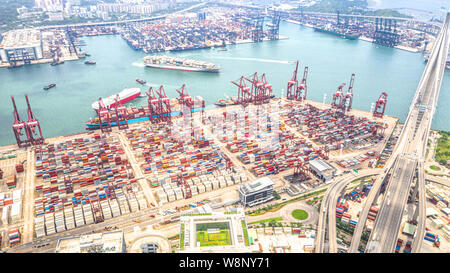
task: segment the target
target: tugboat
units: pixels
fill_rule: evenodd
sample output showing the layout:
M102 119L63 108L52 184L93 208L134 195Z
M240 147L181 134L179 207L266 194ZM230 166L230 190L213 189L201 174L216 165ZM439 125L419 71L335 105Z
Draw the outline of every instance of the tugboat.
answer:
M52 83L48 85L43 88L44 90L48 90L56 86L56 84L54 83Z
M86 65L92 65L96 64L96 62L92 60L89 60L84 62Z
M61 61L55 61L57 60L54 61L49 65L54 66L61 64L65 63L64 62L63 60Z
M144 83L145 85L146 81L142 79L136 78L136 82L137 82L143 85Z
M228 106L235 105L237 104L237 97L231 97L231 98L225 94L225 95L227 99L219 99L217 102L213 103L217 106L222 107Z

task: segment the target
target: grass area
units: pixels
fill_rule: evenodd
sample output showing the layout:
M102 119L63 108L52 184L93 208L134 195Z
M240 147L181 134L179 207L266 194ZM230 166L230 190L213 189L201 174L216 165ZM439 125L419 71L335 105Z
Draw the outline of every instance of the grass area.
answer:
M297 210L292 211L292 215L295 219L300 220L304 220L308 218L308 214L305 210L299 209L295 209Z
M183 250L184 248L184 224L181 224L180 240L180 249Z
M227 229L221 229L219 232L215 233L209 233L206 231L197 231L197 241L200 242L200 246L202 247L207 246L213 246L230 245L231 243L229 230Z
M196 225L197 242L200 242L200 247L209 246L231 245L229 222L218 222L216 223L201 223ZM218 230L215 232L211 232L212 229Z
M433 165L432 166L431 164L430 169L436 171L441 171L441 168L437 166Z
M443 131L439 131L439 134L443 136L437 140L437 146L435 152L435 157L436 161L445 166L448 160L450 160L450 132Z
M306 199L309 197L315 196L325 192L328 189L326 188L320 190L302 195L298 197L275 204L268 205L268 206L257 209L253 211L246 212L247 215L255 216L265 214L263 213L270 212L274 212L280 209L284 206L290 203L295 202Z
M242 227L243 229L244 237L245 245L248 246L250 245L249 240L248 234L245 222L245 220L241 220Z
M272 218L269 218L253 222L249 223L250 224L264 223L268 222L277 221L282 221L282 217L276 217Z

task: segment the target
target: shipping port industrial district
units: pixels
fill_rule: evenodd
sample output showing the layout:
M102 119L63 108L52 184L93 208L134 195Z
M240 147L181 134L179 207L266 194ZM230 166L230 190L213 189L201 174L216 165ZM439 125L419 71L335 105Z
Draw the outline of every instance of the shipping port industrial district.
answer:
M444 26L436 36L420 87L425 86L415 97L406 124L400 124L397 118L386 115L385 110L389 105L389 94L381 92L371 111L367 112L352 108L356 73L337 83L331 104L312 101L307 96L316 90L308 90L308 67L301 69L298 61L291 77L287 77L281 97L277 97L265 74L257 73L230 80L238 95L220 107L206 110L204 98L189 92L189 86L184 85L177 89L178 98L169 98L164 91L164 86L146 91L147 103L140 107L127 108L119 99L111 98L107 106L100 98L97 104L97 126L87 132L66 136L47 138L32 110L33 102L26 98L27 106L16 105L13 97L14 122L11 126L18 144L0 147L0 205L1 209L0 248L7 252L153 253L171 252L295 253L367 251L378 237L371 231L380 230L390 203L389 194L395 195L399 175L405 175L395 167L405 158L399 156L405 132L424 132L422 142L415 142L419 148L428 138L429 127L421 123L432 119L439 89L429 82L442 79L448 50L448 14ZM258 18L241 17L237 20L228 19L204 20L205 13L198 13L201 25L188 18L175 18L169 23L138 23L122 26L119 32L130 45L145 52L174 51L208 47L226 47L227 43L250 42L279 39L278 28L280 17L276 17L265 32ZM399 226L392 228L395 244L389 252L450 252L449 180L425 174L419 168L428 161L420 161L417 167L409 163L403 168L413 168L414 186L404 187L405 205L399 215ZM56 30L52 35L32 30L20 34L30 43L56 35L53 42L43 43L42 60L49 60L56 65L67 59L60 56L79 56L73 38L99 29ZM6 52L9 66L22 65L38 56L36 49L28 51L30 59L18 61L17 51ZM28 115L26 119L20 117L17 110L26 108ZM430 146L425 160L431 161L434 151ZM359 231L358 243L354 245L352 235ZM57 49L54 44L64 45L63 39L72 43ZM415 113L418 97L422 103ZM422 248L415 249L418 239ZM418 157L409 155L408 161ZM358 225L361 215L363 223Z

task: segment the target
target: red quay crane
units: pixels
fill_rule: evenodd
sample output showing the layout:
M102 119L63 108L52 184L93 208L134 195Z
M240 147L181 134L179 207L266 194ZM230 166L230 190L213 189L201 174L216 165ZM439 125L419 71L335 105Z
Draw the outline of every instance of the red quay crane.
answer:
M125 106L121 103L120 104L119 96L117 93L115 100L115 112L116 116L115 117L116 123L119 129L126 129L130 126L128 126L128 121L127 110Z
M307 65L304 69L304 72L303 77L300 84L299 85L297 91L297 98L300 98L302 102L303 101L306 100L307 94L307 82L308 68Z
M262 76L260 81L263 83L262 89L263 87L262 94L262 99L261 97L263 103L269 103L270 101L270 99L273 95L272 86L267 80L265 73L264 72Z
M35 117L31 109L28 97L26 94L25 97L27 103L27 107L28 119L26 123L26 127L28 132L28 142L31 144L37 145L42 144L44 143L44 139L42 133L38 119L36 118ZM36 132L36 127L37 127L39 132Z
M378 100L377 100L375 108L373 112L373 117L383 118L384 114L387 101L387 93L383 92L382 92Z
M20 148L28 144L28 131L26 128L26 122L22 121L18 113L14 98L15 97L11 96L12 104L13 102L14 112L14 122L12 126L13 131L16 139L16 141L19 147ZM27 140L22 140L21 138L23 135L23 131L24 129L27 136Z
M244 107L246 107L251 101L252 93L251 95L250 89L247 85L246 87L245 80L246 78L243 76L237 80L231 82L234 84L238 87L238 101L236 101Z
M188 110L189 114L188 118L190 119L191 136L194 136L193 126L192 121L193 123L192 117L194 102L193 98L187 92L185 84L183 84L181 88L175 90L180 94L179 103L181 107L181 116L183 116L185 111Z
M305 67L304 70L303 77L300 83L300 85L297 78L299 61L297 61L296 64L296 68L291 79L288 83L287 88L287 99L290 100L302 101L306 99L307 91L307 81L308 67Z
M290 100L296 100L296 94L298 87L298 82L297 77L298 67L299 61L296 61L296 67L294 71L293 75L290 81L288 81L287 88L287 99Z
M192 113L194 102L193 98L187 92L185 84L183 84L181 88L176 90L179 94L180 95L179 102L182 107L187 107L188 110L189 108L190 116L192 116ZM185 114L183 112L182 110L181 115Z
M337 90L333 96L332 100L331 107L337 109L341 109L342 111L343 101L344 101L343 88L345 85L345 83L342 83L342 84L338 86Z
M158 111L157 111L159 118L160 121L164 121L169 123L170 125L171 123L171 109L170 100L166 95L166 94L162 85L161 85L159 89L160 90L156 90L156 94L158 95Z
M155 94L155 93L152 87L150 87L148 91L147 93L146 91L148 106L148 114L150 122L155 124L157 123L161 120L160 119L158 112L159 106L159 101Z
M342 108L344 112L346 112L350 111L352 107L353 93L353 87L355 75L354 72L351 76L350 82L347 91L344 96L343 104Z
M104 104L101 97L100 97L98 101L98 105L99 107L97 111L99 118L100 130L101 128L102 133L109 132L113 131L112 130L111 123L111 117L109 111L109 110ZM106 123L105 125L103 124Z

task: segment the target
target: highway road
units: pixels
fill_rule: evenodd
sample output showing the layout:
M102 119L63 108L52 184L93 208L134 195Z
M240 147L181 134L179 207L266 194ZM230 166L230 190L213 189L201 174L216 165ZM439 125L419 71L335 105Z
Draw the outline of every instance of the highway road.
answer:
M316 237L316 253L322 253L326 252L335 253L337 252L336 239L336 215L335 215L337 199L345 189L349 183L355 180L369 176L381 174L382 169L368 169L364 170L360 170L358 174L352 173L345 175L329 187L322 201L321 209L319 215L319 222ZM328 225L328 248L327 250L325 242L327 231L327 223Z
M405 206L417 167L419 178L416 185L424 191L423 168L423 164L428 136L440 89L448 50L448 26L450 18L450 13L447 13L446 19L433 47L430 57L420 81L408 114L406 121L392 155L385 167L385 175L381 175L376 181L363 207L350 248L350 252L357 252L361 235L367 218L368 212L374 202L383 181L388 172L392 172L385 196L382 202L365 252L392 252L396 242ZM424 208L425 204L424 195L419 194L419 199L423 201L419 204L419 224L416 234L417 240L423 241L424 224L420 222L425 221ZM419 251L420 242L416 242L414 250Z

